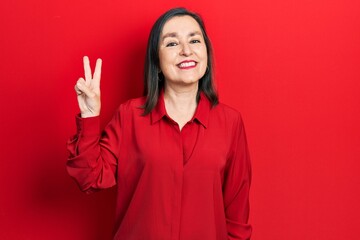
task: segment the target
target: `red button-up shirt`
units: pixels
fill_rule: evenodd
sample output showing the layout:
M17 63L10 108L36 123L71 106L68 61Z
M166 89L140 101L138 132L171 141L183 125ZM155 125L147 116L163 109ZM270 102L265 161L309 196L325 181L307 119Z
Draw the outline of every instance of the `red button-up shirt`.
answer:
M90 192L117 185L116 233L113 239L120 240L241 240L250 239L252 227L248 224L249 208L249 191L251 176L251 169L244 127L240 114L235 110L221 103L213 107L202 93L194 117L180 131L178 125L167 115L162 92L157 105L149 115L142 116L145 98L132 99L119 106L113 118L102 132L99 128L99 117L84 118L77 117L77 134L68 141L68 148L70 155L67 164L68 173L76 180L83 191Z

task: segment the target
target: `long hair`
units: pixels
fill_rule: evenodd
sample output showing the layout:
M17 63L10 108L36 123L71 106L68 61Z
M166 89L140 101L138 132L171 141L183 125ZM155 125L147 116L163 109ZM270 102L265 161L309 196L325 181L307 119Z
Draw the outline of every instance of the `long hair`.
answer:
M157 103L160 91L164 88L164 82L165 80L163 74L159 71L160 67L159 52L159 45L161 33L166 22L172 18L178 16L189 16L196 20L199 25L203 35L206 46L208 59L207 65L207 69L203 77L199 81L198 98L201 91L203 92L210 102L213 107L218 103L218 96L214 85L213 72L213 55L211 43L206 32L204 23L202 19L198 14L191 12L184 8L174 8L166 12L157 19L151 30L148 40L147 48L144 71L144 94L146 97L146 104L143 106L144 110L143 116L151 112Z

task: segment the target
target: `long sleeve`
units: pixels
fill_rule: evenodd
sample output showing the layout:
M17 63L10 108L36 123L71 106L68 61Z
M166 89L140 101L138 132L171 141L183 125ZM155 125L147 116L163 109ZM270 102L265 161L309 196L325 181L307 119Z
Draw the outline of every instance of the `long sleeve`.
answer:
M67 170L70 176L74 178L78 184L81 190L88 193L113 186L116 184L116 173L119 139L121 124L119 111L117 111L110 123L106 127L101 133L100 128L100 122L99 117L83 118L76 116L77 134L71 138L67 143L67 148L69 152L69 155L67 163Z
M248 223L249 211L249 192L251 180L251 167L245 132L243 123L240 115L236 124L235 122L236 129L234 132L234 138L229 155L224 177L223 193L224 201L225 213L228 235L228 240L247 240L251 238L252 228Z

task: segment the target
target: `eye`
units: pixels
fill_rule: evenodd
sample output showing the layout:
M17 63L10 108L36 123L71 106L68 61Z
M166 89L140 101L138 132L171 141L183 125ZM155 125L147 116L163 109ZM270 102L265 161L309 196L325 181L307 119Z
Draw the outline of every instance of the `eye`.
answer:
M200 43L200 40L194 39L196 40L191 40L190 43Z
M175 42L169 42L171 43L167 43L166 46L167 47L172 47L177 45L177 43Z

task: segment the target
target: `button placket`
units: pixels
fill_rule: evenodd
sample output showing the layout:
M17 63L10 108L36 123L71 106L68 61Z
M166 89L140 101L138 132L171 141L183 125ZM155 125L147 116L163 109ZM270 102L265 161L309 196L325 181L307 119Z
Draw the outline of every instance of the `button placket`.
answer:
M172 229L172 235L171 239L174 240L178 240L180 235L181 212L182 197L183 179L183 147L180 129L179 128L177 124L174 124L174 137L176 138L178 147L176 152L174 154L175 167L174 172L174 191L173 204L172 202L173 207L173 211L172 218L173 216L172 224L173 222Z

